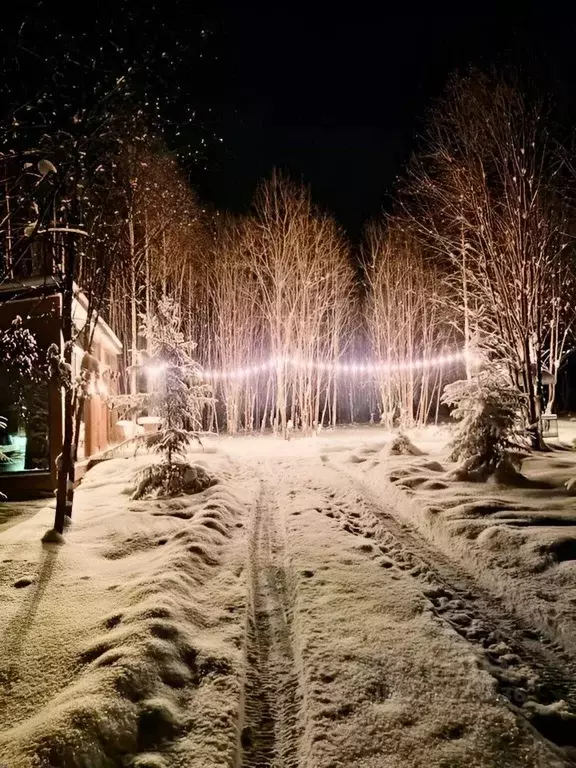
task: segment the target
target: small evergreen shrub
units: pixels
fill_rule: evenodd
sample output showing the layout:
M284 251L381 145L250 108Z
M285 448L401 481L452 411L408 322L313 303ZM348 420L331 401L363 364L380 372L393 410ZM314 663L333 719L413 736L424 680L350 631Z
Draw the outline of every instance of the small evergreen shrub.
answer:
M460 380L446 386L442 401L453 408L451 415L458 423L456 435L451 445L451 461L463 462L462 470L470 475L470 479L484 480L493 475L502 478L516 473L529 452L525 413L525 399L521 392L510 383L498 369L480 370L471 380Z

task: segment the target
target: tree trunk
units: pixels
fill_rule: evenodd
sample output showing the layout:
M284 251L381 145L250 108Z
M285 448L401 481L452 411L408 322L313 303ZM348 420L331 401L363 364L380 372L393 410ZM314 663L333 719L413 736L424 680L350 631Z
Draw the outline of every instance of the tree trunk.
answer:
M73 487L69 489L69 478L71 474L73 459L72 453L74 434L73 392L71 381L64 391L64 432L62 449L58 469L56 507L54 528L59 534L63 534L65 518L72 516L73 496ZM76 236L73 236L72 241L66 248L64 284L61 325L63 346L63 359L66 364L72 367L73 351L73 341L72 336L73 326L72 319L74 282L73 284L76 245L75 240Z
M54 529L62 535L66 518L71 518L74 498L75 458L73 449L74 443L74 386L72 365L73 361L73 328L74 281L76 272L78 249L78 234L70 233L64 243L62 286L63 291L62 300L61 328L63 348L63 359L72 375L64 391L64 411L63 415L64 427L63 442L57 479L56 507ZM80 209L79 190L80 168L78 163L75 168L75 182L71 208L71 220L74 225L80 224Z
M532 369L529 339L525 337L524 344L524 376L528 398L529 418L529 431L532 449L538 451L547 449L542 437L540 420L541 412L538 393L535 383Z
M337 376L335 373L333 376L333 396L332 419L332 426L335 428L337 425L337 403L338 395L337 380Z
M73 402L72 411L74 414L74 434L72 448L72 459L70 463L69 476L69 481L67 495L70 504L67 513L70 517L73 501L73 497L76 479L75 469L78 458L78 450L81 424L83 419L84 411L86 402L86 398L81 393L75 406Z
M151 292L152 288L150 253L148 216L146 211L145 216L144 249L146 283L145 288L145 297L146 327L146 350L150 355L151 351L151 342L149 326L152 310Z
M138 346L137 307L136 284L136 264L135 241L134 224L132 211L129 212L128 224L130 255L130 274L131 328L131 361L130 384L130 394L133 395L137 393L137 372L138 356L137 352Z
M12 233L11 229L12 223L12 218L8 182L6 179L5 184L5 246L4 267L6 275L11 279L14 278L12 268L13 264L12 255Z
M466 244L465 239L464 228L462 225L461 230L461 245L462 267L462 294L464 310L464 349L466 377L467 381L471 381L472 377L471 364L469 352L470 338L469 304L468 297L468 289L466 257Z

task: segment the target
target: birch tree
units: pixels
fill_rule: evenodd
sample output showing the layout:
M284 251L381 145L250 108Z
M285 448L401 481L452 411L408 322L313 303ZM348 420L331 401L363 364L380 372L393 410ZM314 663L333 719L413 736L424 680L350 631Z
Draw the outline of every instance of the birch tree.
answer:
M276 398L274 421L277 428L285 435L288 420L308 431L322 420L321 398L326 403L335 381L330 363L345 354L351 339L349 322L353 305L354 281L345 241L332 219L313 207L308 191L275 173L270 181L263 184L257 195L249 250L258 282L262 315L267 329L270 352L275 362L275 384ZM286 365L289 358L294 364Z
M568 208L573 198L567 180L565 152L553 138L549 113L541 101L523 92L515 80L474 72L465 77L453 77L444 98L431 115L420 154L411 167L403 200L425 245L452 267L451 285L462 315L461 332L468 346L474 325L481 343L493 357L506 362L513 382L527 398L527 416L535 447L541 446L540 424L543 396L543 377L546 366L556 371L562 356L562 348L574 325L571 239L569 233Z
M373 224L367 228L365 239L365 256L367 263L368 298L366 305L366 319L374 358L390 367L379 370L376 376L376 386L380 397L381 423L390 428L397 422L403 427L426 423L434 401L434 393L438 395L447 371L430 369L426 361L442 354L453 338L445 302L445 294L440 271L413 235L408 222L400 218L390 218Z

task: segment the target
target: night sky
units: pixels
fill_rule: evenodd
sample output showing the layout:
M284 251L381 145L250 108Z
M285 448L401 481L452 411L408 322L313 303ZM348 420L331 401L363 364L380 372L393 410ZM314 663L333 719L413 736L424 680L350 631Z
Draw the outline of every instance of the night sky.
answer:
M58 2L20 4L12 17L2 21L3 109L28 97L61 66L68 73L71 64L61 62L71 50L73 61L107 77L146 60L147 74L136 97L147 102L161 102L162 118L171 122L165 139L180 155L204 201L218 209L246 210L258 180L279 166L310 185L316 202L332 211L353 239L357 237L365 220L392 206L395 181L414 148L427 109L440 94L447 77L456 68L518 65L547 94L552 92L562 105L565 124L571 127L574 77L573 53L576 24L570 17L558 21L539 14L468 16L417 15L402 16L350 11L346 16L326 13L290 14L284 10L247 8L215 12L191 2L138 3L122 0L115 3L97 3L91 15L66 13ZM68 87L73 81L86 99L91 98L90 76L63 75Z

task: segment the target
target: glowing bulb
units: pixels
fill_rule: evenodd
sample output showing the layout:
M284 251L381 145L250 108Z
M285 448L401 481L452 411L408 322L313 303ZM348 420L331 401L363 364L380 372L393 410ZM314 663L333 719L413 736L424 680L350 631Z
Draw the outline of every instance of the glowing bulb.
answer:
M160 363L147 365L146 368L148 374L154 377L159 375L164 372L168 368L168 364L164 362Z

